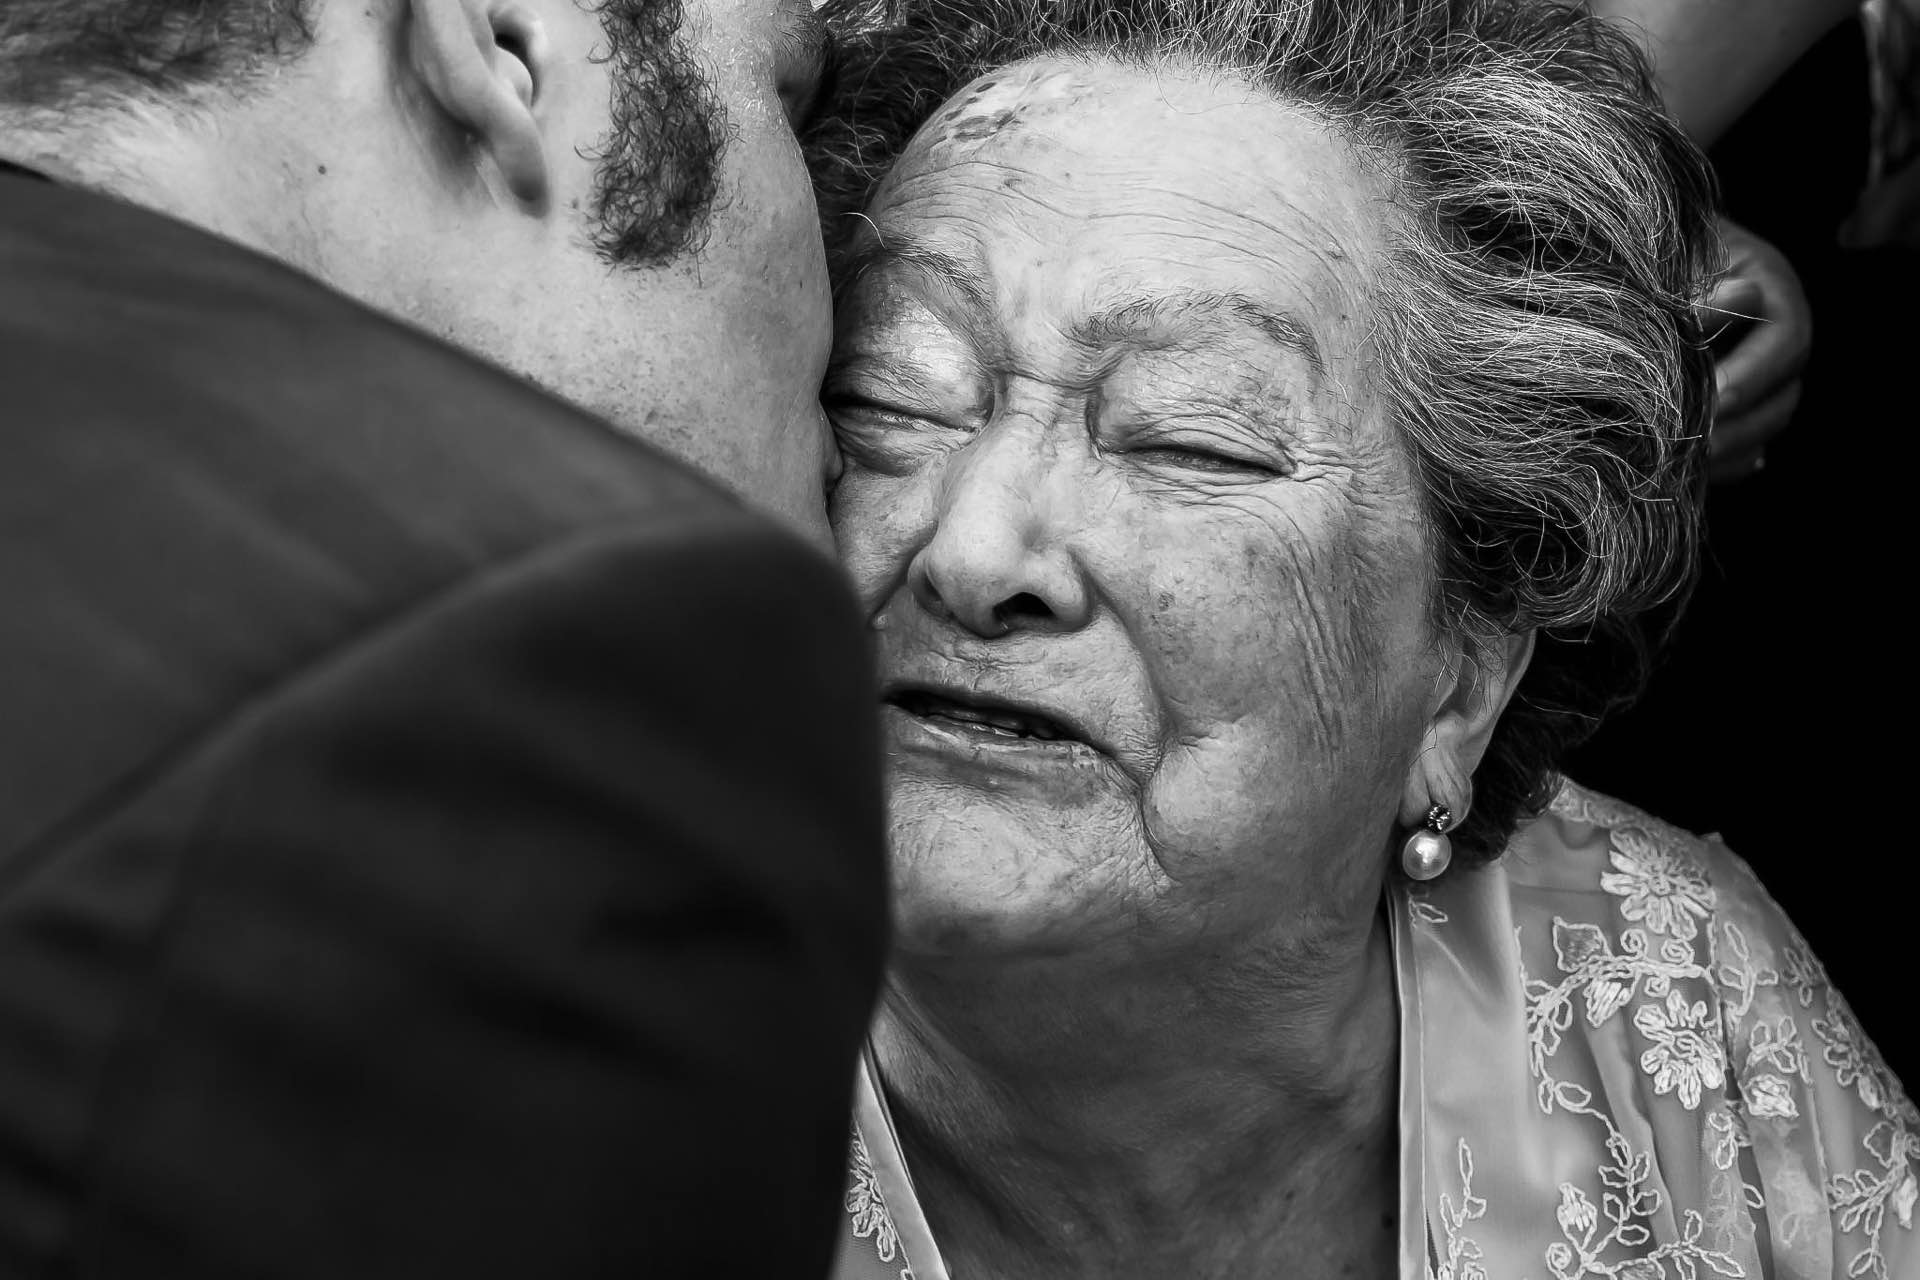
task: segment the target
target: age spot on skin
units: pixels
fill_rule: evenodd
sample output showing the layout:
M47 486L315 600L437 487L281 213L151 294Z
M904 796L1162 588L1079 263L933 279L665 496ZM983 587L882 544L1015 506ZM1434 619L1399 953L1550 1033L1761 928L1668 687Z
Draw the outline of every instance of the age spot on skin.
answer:
M976 83L934 120L934 145L974 145L987 141L1022 119L1072 103L1085 88L1072 72L1055 70L1012 79L989 78Z
M1017 108L997 112L988 117L974 116L959 120L946 133L946 140L958 142L976 142L988 139L1013 122L1020 115Z

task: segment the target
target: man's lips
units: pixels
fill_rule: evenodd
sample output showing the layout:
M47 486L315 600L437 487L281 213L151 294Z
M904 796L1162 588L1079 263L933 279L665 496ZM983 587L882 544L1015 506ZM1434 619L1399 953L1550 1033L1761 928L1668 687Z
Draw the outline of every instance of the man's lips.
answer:
M1076 718L1057 709L969 690L925 684L894 682L883 689L882 701L924 720L948 724L990 738L1003 736L1006 740L1084 746L1110 754Z

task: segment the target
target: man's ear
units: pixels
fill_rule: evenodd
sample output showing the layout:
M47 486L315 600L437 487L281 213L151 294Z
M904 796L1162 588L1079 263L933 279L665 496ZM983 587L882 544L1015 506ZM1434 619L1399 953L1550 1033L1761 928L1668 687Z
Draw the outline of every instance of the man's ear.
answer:
M547 151L534 109L547 67L548 46L539 17L516 0L405 0L408 13L408 56L427 93L447 116L470 133L479 151L491 159L514 197L542 211L551 197L552 181Z
M1472 801L1472 778L1498 721L1533 656L1535 633L1529 630L1470 647L1454 646L1436 693L1437 706L1428 723L1421 749L1409 768L1399 817L1403 826L1419 827L1431 804L1443 804L1451 811L1453 826L1465 818Z

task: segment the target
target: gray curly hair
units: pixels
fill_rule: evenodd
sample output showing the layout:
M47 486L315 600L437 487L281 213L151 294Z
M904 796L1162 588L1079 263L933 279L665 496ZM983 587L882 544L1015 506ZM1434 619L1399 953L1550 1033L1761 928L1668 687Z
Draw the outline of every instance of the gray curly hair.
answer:
M1372 317L1381 371L1422 486L1435 564L1435 623L1466 637L1469 657L1508 633L1536 630L1536 654L1474 777L1475 805L1453 842L1469 861L1496 857L1517 825L1550 800L1561 756L1636 694L1697 572L1712 362L1691 306L1718 263L1712 171L1660 108L1643 56L1628 38L1583 11L1541 0L832 0L824 9L843 46L837 87L806 140L832 248L920 125L975 76L1035 57L1066 56L1217 69L1324 115L1384 168L1406 213Z

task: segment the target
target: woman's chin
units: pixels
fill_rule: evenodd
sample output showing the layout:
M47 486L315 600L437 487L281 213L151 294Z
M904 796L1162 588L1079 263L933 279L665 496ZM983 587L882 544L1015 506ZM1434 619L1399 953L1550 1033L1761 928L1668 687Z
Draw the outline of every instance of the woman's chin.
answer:
M947 968L957 977L969 962L981 963L980 975L1003 979L1013 973L1008 964L1081 956L1105 938L1125 934L1125 923L1116 921L1103 930L1090 920L1076 919L1038 905L1030 909L1008 909L999 904L961 901L916 894L911 901L904 895L896 902L893 946L897 958L908 968L925 965Z
M1113 812L1024 811L1024 806L982 802L949 788L926 788L896 784L891 799L892 867L896 949L906 956L950 958L1064 955L1083 950L1128 929L1141 879L1125 870L1135 861L1134 824L1116 821Z

